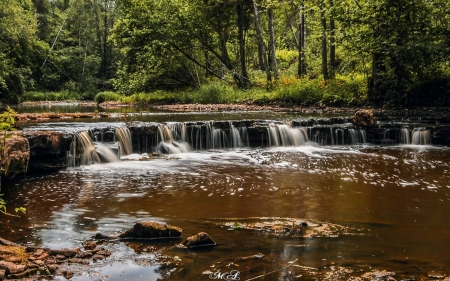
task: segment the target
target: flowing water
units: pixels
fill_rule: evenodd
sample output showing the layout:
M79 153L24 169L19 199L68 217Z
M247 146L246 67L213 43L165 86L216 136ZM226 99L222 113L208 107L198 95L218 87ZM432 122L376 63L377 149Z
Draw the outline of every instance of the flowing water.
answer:
M449 147L431 146L429 132L423 129L401 130L400 141L403 145L390 146L368 145L364 130L331 128L321 137L309 128L270 123L266 128L266 146L251 147L246 126L237 127L231 121L222 131L207 122L202 130L189 129L182 123L159 124L156 135L158 145L154 147L164 155L153 159L144 154L133 154L127 130L123 128L115 131L115 143L104 144L86 133L76 134L71 151L72 166L58 173L17 179L3 184L3 192L10 208L24 205L28 212L22 219L2 218L0 236L17 242L34 244L54 248L78 247L98 231L106 234L117 233L129 228L137 221L158 221L181 227L184 239L201 231L207 232L218 244L212 249L186 251L174 246L182 241L140 241L114 242L108 245L113 251L113 258L97 263L87 272L76 275L72 280L158 280L212 280L211 272L236 270L243 281L267 273L261 280L320 280L345 267L347 274L326 280L347 280L349 276L360 277L363 273L378 270L395 271L397 280L426 280L429 274L450 274L450 151ZM329 234L302 237L273 235L239 227L246 224L282 222L288 227L298 220L333 225L339 230ZM157 263L149 263L155 256L146 250L151 246L164 254L181 260L180 265L167 268ZM108 156L107 150L122 156L120 161ZM263 258L246 260L242 258L256 255ZM287 279L291 270L299 278ZM295 260L295 266L285 267Z

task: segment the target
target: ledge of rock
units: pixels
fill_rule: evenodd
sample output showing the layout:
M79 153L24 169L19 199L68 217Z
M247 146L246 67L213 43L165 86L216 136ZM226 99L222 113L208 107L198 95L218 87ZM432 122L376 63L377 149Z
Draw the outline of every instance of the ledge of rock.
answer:
M193 236L187 238L183 243L183 245L187 248L205 247L208 246L215 246L216 244L208 234L204 232L201 232Z
M5 144L5 150L3 154L0 154L1 172L3 176L10 178L20 174L25 174L27 171L30 158L30 148L29 143L27 139L13 132L7 132L12 135L6 139ZM3 131L1 134L1 138L5 137L4 136Z
M159 223L155 222L137 222L134 226L118 236L118 238L143 239L155 239L176 238L181 238L182 229L177 227Z
M28 172L32 173L49 172L61 170L67 166L66 152L70 150L70 146L72 142L72 135L58 132L40 131L22 131L19 133L29 141L30 158Z

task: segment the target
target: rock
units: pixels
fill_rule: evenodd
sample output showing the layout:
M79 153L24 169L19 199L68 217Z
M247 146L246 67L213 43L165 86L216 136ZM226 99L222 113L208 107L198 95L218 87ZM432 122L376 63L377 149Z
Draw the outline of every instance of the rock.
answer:
M76 258L82 258L80 259L90 258L94 255L93 254L92 252L81 252L77 254Z
M161 224L156 222L140 222L135 224L133 228L131 228L118 236L121 238L148 239L154 239L175 238L181 238L182 229L177 227L165 224Z
M373 110L358 110L352 117L351 119L353 124L357 126L369 127L375 125L376 121L375 122L374 114Z
M96 255L101 255L107 257L109 257L111 254L111 252L107 250L101 250L97 252L96 251Z
M20 279L28 277L36 273L39 270L36 268L32 268L34 269L29 269L23 272L17 273L13 273L7 275L8 279Z
M53 172L59 171L67 166L67 156L66 152L70 150L70 146L72 141L72 135L58 132L36 131L21 131L20 135L26 138L29 144L30 158L28 168L28 173Z
M90 241L86 241L83 245L84 249L87 250L94 250L97 246L94 242Z
M201 232L193 236L189 237L184 241L183 245L188 248L202 247L209 246L215 246L216 244L208 234L204 232Z
M74 275L73 271L69 270L64 270L63 272L63 276L67 279L71 279Z
M99 240L105 240L116 239L118 238L114 236L110 236L104 235L101 233L96 233L96 236L95 234L94 239ZM95 247L94 248L95 250Z
M54 264L50 264L52 265L48 265L47 268L51 274L55 274L55 273L58 268L58 266Z
M39 266L44 266L45 264L46 263L42 260L38 259L39 260L36 260L33 262Z
M43 249L37 249L34 253L35 256L39 256L42 255L43 251Z
M96 254L92 257L94 262L96 262L96 261L105 259L105 256Z
M79 252L79 249L78 251L74 249L63 249L59 250L50 250L49 253L52 256L57 256L58 259L58 255L61 255L65 257L71 258L76 256Z
M29 262L28 264L27 262L27 267L30 268L37 268L40 266L38 264Z
M0 261L0 270L5 270L7 274L11 274L20 273L26 270L28 266L24 265L17 265L13 263L2 261Z
M8 240L4 239L0 237L0 245L9 246L19 246L19 245Z
M25 174L27 171L30 158L30 148L29 143L27 139L21 136L16 133L12 133L12 136L6 139L5 144L5 151L3 157L0 155L1 160L0 165L2 169L2 176L11 178L19 174ZM0 137L3 138L3 132Z

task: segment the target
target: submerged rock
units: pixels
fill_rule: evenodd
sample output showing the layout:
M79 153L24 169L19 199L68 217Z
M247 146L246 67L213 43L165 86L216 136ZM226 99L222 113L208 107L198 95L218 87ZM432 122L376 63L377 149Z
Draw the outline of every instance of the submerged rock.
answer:
M154 239L175 238L181 238L182 229L177 227L159 223L155 222L138 222L134 226L118 236L120 238L148 239Z
M201 232L193 236L187 238L183 243L184 246L188 248L202 247L209 246L215 246L216 244L208 234L204 232Z

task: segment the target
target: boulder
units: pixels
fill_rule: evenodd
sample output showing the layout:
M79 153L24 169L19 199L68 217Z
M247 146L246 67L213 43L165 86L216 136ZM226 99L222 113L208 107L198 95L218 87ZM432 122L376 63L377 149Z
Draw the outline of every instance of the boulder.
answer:
M9 178L12 178L20 174L25 174L27 171L30 158L30 150L29 143L27 139L15 133L7 132L12 134L6 138L5 144L5 148L4 153L0 154L0 161L1 165L2 175ZM0 138L3 142L4 134L3 131L0 135Z
M202 247L209 246L215 246L216 244L208 234L204 232L201 232L193 236L187 238L183 243L184 246L188 248Z
M50 250L49 254L51 255L49 256L55 256L58 258L56 259L72 258L76 256L80 251L76 249L63 249L59 250Z
M159 223L157 222L138 222L134 226L123 233L119 235L119 238L144 239L155 239L176 238L181 238L182 229L177 227Z
M376 123L373 110L359 110L355 112L355 113L351 118L353 124L357 126L368 127L375 125Z

